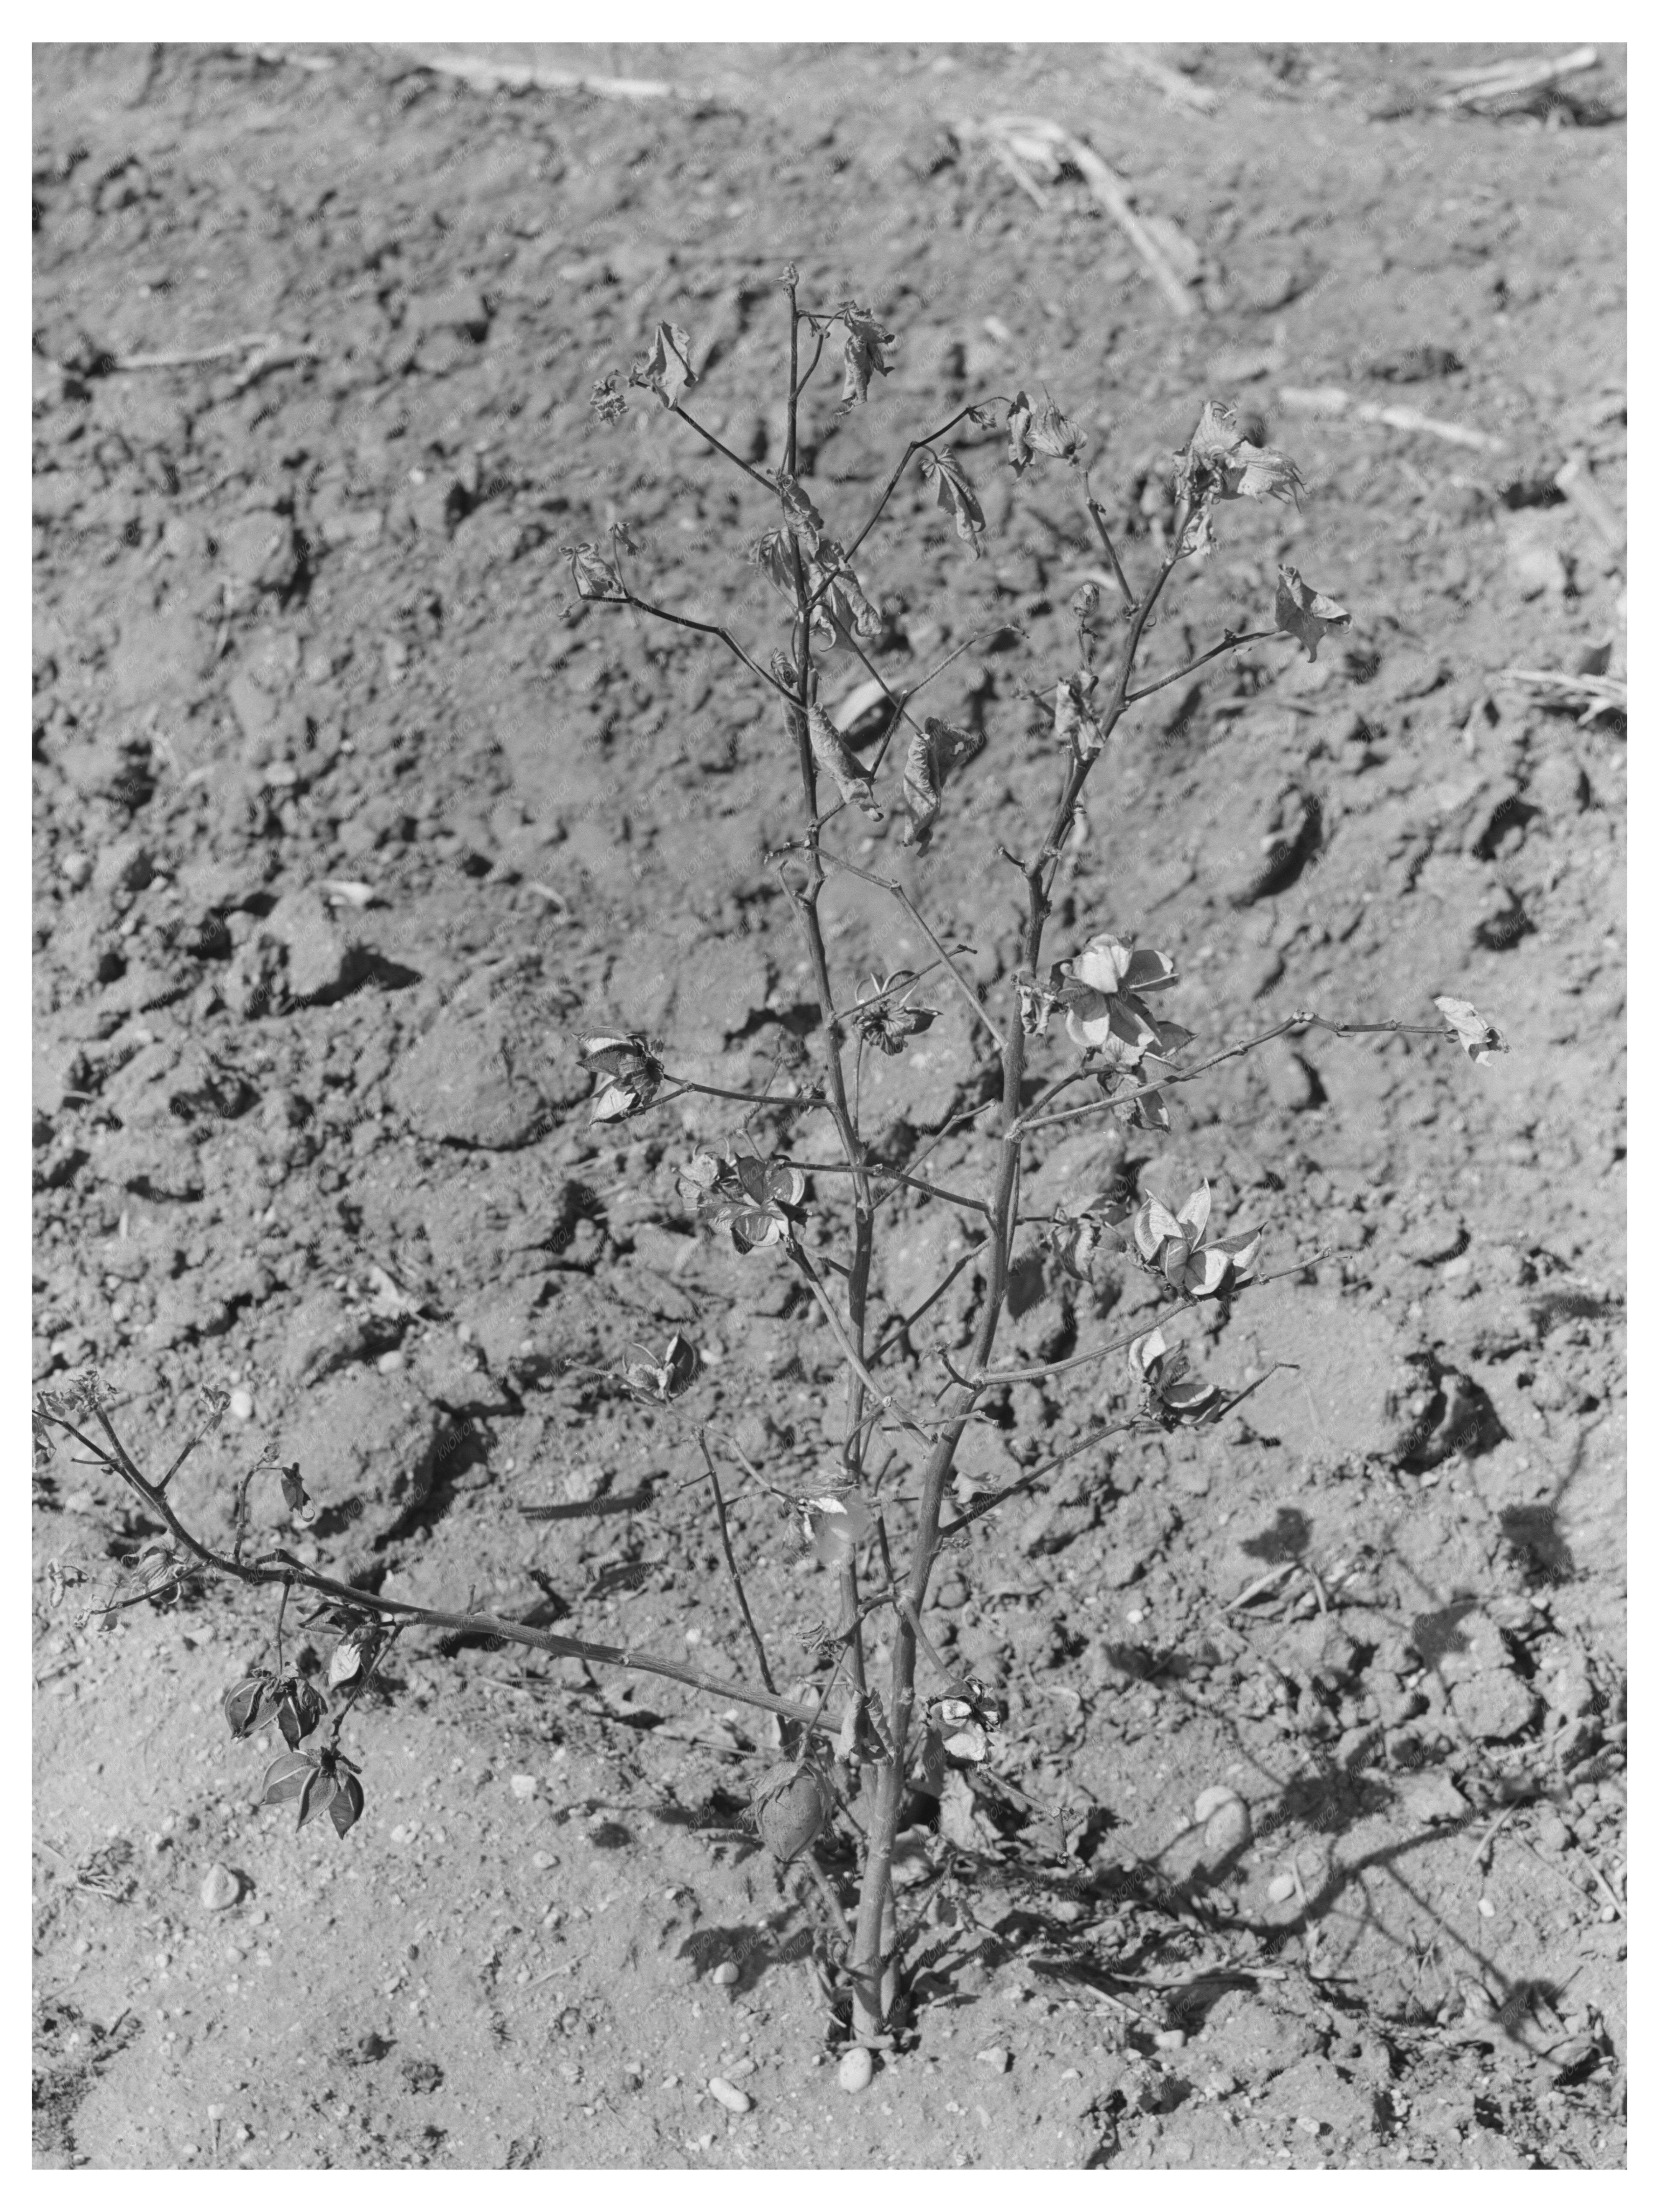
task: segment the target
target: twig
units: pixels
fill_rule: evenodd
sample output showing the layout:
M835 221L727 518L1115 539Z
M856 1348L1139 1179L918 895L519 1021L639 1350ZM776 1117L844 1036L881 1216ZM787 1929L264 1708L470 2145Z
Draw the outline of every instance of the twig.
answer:
M1499 452L1505 449L1506 441L1496 434L1433 418L1404 404L1357 401L1341 386L1329 386L1315 387L1282 386L1279 395L1280 404L1287 412L1333 418L1352 412L1359 420L1435 437L1449 443L1480 451Z
M916 1190L957 1206L989 1217L989 1206L985 1201L945 1189L902 1170L872 1164L858 1171L866 1173L872 1184L890 1182ZM855 1172L844 1163L813 1163L805 1171L813 1174Z
M750 465L744 461L677 401L670 409L714 449L774 496L779 495L777 485Z
M1023 1133L1059 1125L1194 1079L1230 1060L1238 1057L1301 1028L1319 1027L1340 1036L1383 1034L1455 1038L1456 1031L1449 1025L1409 1024L1397 1020L1372 1024L1336 1022L1306 1010L1298 1010L1273 1028L1211 1056L1188 1069L1173 1071L1152 1082L1119 1091L1083 1107L1063 1109L1056 1114L1029 1114L1018 1126Z
M704 1460L715 1505L721 1546L765 1688L775 1694L776 1687L760 1635L753 1620L740 1571L731 1544L726 1508L713 1458L708 1449L706 1430L698 1428L697 1441Z
M1144 47L1105 44L1095 50L1108 70L1130 72L1155 85L1170 102L1207 116L1218 106L1218 96L1213 90L1196 85L1181 73L1155 60Z
M810 1708L738 1681L722 1680L655 1655L556 1634L489 1613L427 1607L371 1593L315 1571L279 1548L252 1562L240 1562L214 1551L184 1526L165 1494L140 1474L119 1445L120 1457L102 1449L62 1413L49 1418L77 1442L97 1453L102 1464L121 1476L166 1525L173 1537L204 1566L245 1584L270 1587L284 1583L383 1619L458 1633L483 1635L567 1657L671 1679L718 1700L752 1705L808 1726L817 1725Z
M884 1334L872 1355L872 1363L878 1363L896 1343L901 1340L939 1299L965 1267L983 1255L989 1242L988 1238L971 1247L963 1255L921 1304L908 1315L896 1315L890 1334Z
M878 1406L895 1418L902 1427L930 1444L933 1439L928 1429L904 1413L893 1396L881 1389L851 1341L833 1303L809 1258L799 1243L792 1240L787 1250L807 1280L823 1310L846 1359L872 1393Z
M454 48L436 49L405 45L393 48L416 68L459 79L478 90L574 92L608 99L642 100L704 97L708 94L660 80L596 76L540 63L518 64L495 60Z
M242 336L218 345L198 350L131 355L112 358L107 365L112 373L131 373L207 364L252 352L262 352L282 346L283 341L274 333Z
M827 864L854 875L887 891L902 904L928 939L975 1013L986 1027L1000 1049L1006 1049L1006 1040L964 976L961 974L943 943L906 891L894 880L863 868L822 847L822 857Z
M1048 205L1048 196L1032 177L1023 163L1002 138L994 135L989 141L993 156L1018 185L1034 202L1040 211L1046 212Z
M653 605L625 586L622 599L613 603L627 605L674 626L719 638L737 658L764 684L787 699L792 696L767 670L761 667L747 653L724 626L698 620Z
M1127 1346L1183 1312L1196 1310L1199 1301L1183 1297L1180 1302L1137 1326L1128 1334L1086 1354L1040 1366L1017 1370L987 1370L972 1376L960 1376L951 1370L954 1380L978 1391L1009 1383L1035 1380L1078 1369ZM1256 1277L1236 1286L1232 1295L1237 1296L1303 1273L1326 1255L1322 1252L1307 1256L1271 1275ZM1268 1378L1263 1376L1229 1403L1227 1410Z
M1197 312L1192 295L1149 231L1134 213L1121 183L1105 161L1084 142L1046 118L997 117L982 127L996 145L1012 132L1047 144L1055 160L1074 167L1143 261L1172 310L1181 318L1189 318Z
M1596 489L1589 473L1588 461L1583 453L1573 453L1553 478L1557 488L1563 491L1622 561L1626 550L1627 529Z
M1279 630L1262 629L1224 637L1221 642L1174 672L1126 696L1126 704L1133 704L1189 676L1206 663L1222 654L1255 642L1287 634Z
M1597 47L1585 45L1558 56L1534 61L1509 61L1480 65L1471 69L1440 72L1451 88L1436 102L1441 109L1483 106L1487 102L1541 88L1565 76L1582 72L1595 65L1599 58Z

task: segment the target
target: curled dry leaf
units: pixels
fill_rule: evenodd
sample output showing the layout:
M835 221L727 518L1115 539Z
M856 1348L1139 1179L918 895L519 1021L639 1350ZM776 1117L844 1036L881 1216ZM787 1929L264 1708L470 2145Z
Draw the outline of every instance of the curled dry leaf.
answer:
M1021 390L1008 404L1007 428L1009 441L1009 461L1017 477L1022 474L1031 460L1035 449L1031 435L1033 419L1032 404L1027 394Z
M845 333L843 346L843 387L839 413L848 413L854 405L867 399L871 376L889 374L897 340L877 323L872 309L845 302L836 317Z
M986 527L984 514L973 488L959 464L951 455L926 449L921 457L923 478L933 484L939 505L951 514L957 537L969 546L973 557L978 559L981 550L980 541Z
M652 390L665 408L672 409L684 389L696 380L690 367L690 339L680 326L660 322L656 325L650 349L635 362L629 380L634 386Z
M1489 1065L1492 1054L1508 1052L1509 1044L1493 1024L1470 1003L1450 996L1437 996L1432 1002L1449 1023L1460 1043L1476 1065Z
M939 811L944 784L948 775L973 758L982 747L984 737L956 728L938 717L929 716L910 738L904 765L903 793L908 818L900 830L899 843L927 850Z
M569 562L578 596L584 600L623 600L627 595L619 573L613 562L593 544L587 542L560 549Z
M867 817L876 822L884 818L884 811L872 799L868 777L830 719L816 703L808 709L808 726L813 756L836 783L844 800L857 806Z
M1086 704L1097 688L1097 680L1093 672L1085 671L1061 679L1056 688L1054 731L1056 738L1068 746L1079 758L1090 758L1099 751L1103 742L1103 731Z
M642 1347L636 1345L629 1347L632 1357L623 1361L618 1377L631 1394L643 1402L668 1403L683 1395L696 1378L702 1363L696 1349L687 1339L677 1333L672 1335L661 1359L655 1359Z
M1310 663L1316 659L1318 644L1327 634L1351 629L1352 615L1336 601L1307 586L1293 566L1280 565L1275 605L1275 620L1281 632L1296 636L1304 647Z
M602 1079L590 1110L590 1123L627 1119L651 1106L665 1079L665 1071L645 1036L636 1033L587 1036L580 1042L579 1056Z
M1202 1425L1218 1417L1226 1402L1218 1386L1188 1377L1188 1356L1184 1350L1169 1348L1160 1329L1136 1340L1130 1348L1130 1358L1142 1379L1142 1410L1165 1427Z
M1030 431L1030 443L1036 452L1049 457L1071 462L1087 441L1086 434L1049 400L1037 413Z
M775 477L787 525L805 554L817 552L824 530L823 518L797 477L779 471Z
M938 1017L939 1009L912 1005L909 994L917 985L912 970L899 970L886 977L873 976L859 987L858 1003L851 1019L862 1037L890 1057L900 1054L911 1036L925 1032Z

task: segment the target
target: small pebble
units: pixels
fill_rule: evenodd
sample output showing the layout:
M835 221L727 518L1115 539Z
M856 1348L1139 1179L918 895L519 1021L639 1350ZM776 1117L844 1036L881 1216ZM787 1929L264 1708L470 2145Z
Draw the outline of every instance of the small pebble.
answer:
M204 1908L210 1911L223 1911L235 1905L240 1896L241 1886L237 1875L222 1863L215 1863L208 1869L200 1886L200 1900Z
M1492 1899L1483 1896L1478 1901L1478 1910L1482 1917L1490 1918L1495 1917L1496 1908Z
M516 1774L509 1778L509 1788L514 1798L521 1802L528 1802L535 1797L538 1786L537 1778L528 1774Z
M711 2077L708 2085L710 2094L726 2109L735 2114L744 2114L752 2108L752 2100L744 2092L722 2076Z
M975 2057L975 2063L989 2071L1002 2073L1007 2070L1011 2063L1011 2054L1005 2047L993 2046L978 2051Z
M734 1985L739 1978L739 1969L734 1962L727 1960L719 1964L712 1971L709 1978L715 1986L726 1988Z
M1599 1918L1602 1923L1611 1923L1616 1921L1619 1916L1615 1906L1610 1903L1605 1903L1600 1907Z
M843 2054L837 2069L838 2087L849 2094L858 2094L869 2087L873 2073L873 2057L869 2049L860 2045L850 2048Z
M1186 2032L1177 2029L1170 2029L1156 2033L1153 2039L1156 2047L1161 2050L1177 2051L1184 2048L1187 2039Z
M1274 1903L1285 1902L1296 1895L1296 1884L1293 1877L1286 1873L1273 1877L1268 1883L1267 1893L1268 1899Z
M405 1364L404 1356L400 1350L391 1349L380 1356L376 1362L377 1370L383 1374L392 1374L401 1371Z
M60 864L60 872L64 879L75 888L78 888L87 881L92 873L92 861L86 854L74 850L64 856Z
M252 1419L254 1413L254 1401L252 1394L246 1388L236 1388L230 1395L228 1411L234 1419L245 1422Z

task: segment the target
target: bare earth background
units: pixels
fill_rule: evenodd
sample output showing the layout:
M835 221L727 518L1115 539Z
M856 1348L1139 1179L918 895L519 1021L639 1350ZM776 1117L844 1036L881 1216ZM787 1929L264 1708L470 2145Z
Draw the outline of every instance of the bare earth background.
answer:
M771 1751L753 1715L642 1678L399 1646L392 1696L362 1712L367 1815L346 1841L255 1808L263 1756L232 1743L216 1702L269 1624L215 1592L171 1613L76 1621L142 1528L66 1458L37 1483L36 2159L46 2166L1616 2166L1624 2156L1623 722L1579 723L1501 672L1623 671L1623 54L1495 118L1437 106L1442 75L1502 48L495 49L688 88L672 101L481 88L397 49L35 49L35 1033L37 1378L98 1362L151 1454L179 1440L205 1383L238 1389L226 1434L179 1480L188 1510L216 1535L234 1476L267 1441L301 1464L321 1517L296 1540L391 1592L514 1611L740 1672L746 1656L682 1425L653 1419L574 1370L678 1327L708 1358L694 1410L732 1425L776 1480L805 1482L823 1455L833 1346L765 1255L741 1263L692 1234L674 1170L717 1111L590 1133L574 1035L619 1020L665 1036L679 1065L746 1089L811 1053L811 999L765 847L788 833L793 767L764 702L684 637L574 606L557 548L633 525L657 592L770 647L740 547L762 526L756 500L641 409L602 433L589 385L664 317L692 333L706 417L738 452L773 459L779 269L799 262L809 297L857 296L902 339L895 374L845 422L809 405L808 450L820 503L850 523L885 454L973 392L1046 386L1079 418L1144 574L1166 516L1169 460L1207 394L1229 398L1308 480L1302 514L1227 511L1217 558L1183 585L1152 669L1269 607L1283 558L1354 611L1352 635L1304 664L1286 644L1158 696L1125 726L1069 862L1056 951L1103 928L1178 957L1174 1010L1207 1046L1311 1007L1431 1019L1430 997L1454 991L1488 1011L1513 1051L1487 1069L1413 1041L1340 1044L1316 1030L1180 1096L1163 1145L1097 1121L1055 1145L1033 1176L1042 1206L1115 1178L1177 1196L1206 1172L1229 1219L1266 1219L1271 1265L1328 1253L1194 1341L1204 1371L1237 1383L1291 1359L1219 1432L1096 1452L981 1526L938 1583L930 1629L1006 1692L1006 1752L911 1839L913 1910L927 1912L915 2043L850 2099L836 2089L808 1954L817 1922L799 1875L783 1877L729 1828ZM994 526L976 567L917 489L865 567L897 681L998 621L1024 626L951 668L934 708L988 738L925 860L876 842L1003 1005L1014 937L1006 868L993 856L1056 780L1053 736L1027 695L1062 665L1067 599L1097 554L1057 471L1013 486L988 436L961 448ZM1200 312L1181 319L1084 186L1061 182L1038 209L963 120L1003 111L1050 118L1114 165ZM806 1673L824 1577L775 1500L752 1491L735 1508L764 1626L788 1673ZM981 1486L1011 1476L1127 1395L1116 1360L1054 1393L1022 1385L966 1456ZM890 1158L979 1079L950 1013L924 1050L883 1066L873 1113ZM1028 1359L1085 1347L1145 1296L1139 1277L1078 1306L1031 1266L1006 1342ZM896 909L838 890L826 902L841 957L886 966L914 955ZM880 1293L901 1307L951 1256L951 1224L904 1215ZM1253 1832L1206 1858L1203 1790L1235 1790ZM1486 439L1458 442L1362 414L1407 406ZM1554 482L1573 456L1611 528ZM966 1135L934 1157L947 1183L975 1172ZM1281 396L1338 386L1340 414Z

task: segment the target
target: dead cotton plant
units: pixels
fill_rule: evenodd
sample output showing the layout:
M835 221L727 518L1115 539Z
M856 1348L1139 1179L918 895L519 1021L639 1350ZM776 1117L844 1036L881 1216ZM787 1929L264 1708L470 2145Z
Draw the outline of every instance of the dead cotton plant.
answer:
M1197 1372L1171 1333L1183 1316L1260 1291L1264 1223L1219 1219L1207 1180L1178 1200L1083 1192L1039 1219L1021 1212L1022 1158L1037 1133L1104 1115L1155 1133L1169 1130L1171 1096L1212 1068L1304 1030L1447 1038L1483 1063L1504 1042L1465 1000L1437 1000L1437 1022L1345 1021L1305 1010L1196 1060L1181 1022L1178 964L1118 915L1049 944L1056 888L1087 783L1139 702L1247 646L1279 639L1312 657L1351 623L1339 599L1285 566L1260 627L1232 629L1171 673L1139 674L1144 646L1182 566L1207 554L1233 502L1298 500L1302 478L1288 456L1249 441L1226 404L1208 399L1170 471L1173 514L1152 574L1132 581L1091 478L1085 432L1051 400L1018 392L975 401L902 446L866 512L848 525L826 518L804 464L803 422L826 356L842 364L837 414L864 407L894 368L896 340L872 308L852 301L805 307L793 267L783 274L777 465L742 459L693 409L695 342L665 322L630 370L595 386L592 407L604 426L642 400L705 447L756 510L748 556L777 625L744 641L730 622L659 602L648 585L649 552L625 521L564 551L577 599L690 633L734 658L769 702L799 820L775 867L805 952L818 1018L793 1089L750 1093L678 1073L664 1042L599 1019L584 1044L596 1125L636 1121L692 1092L748 1109L721 1141L690 1151L678 1164L687 1210L756 1267L789 1267L830 1330L842 1376L836 1446L808 1483L780 1488L697 1412L699 1358L684 1336L619 1364L615 1384L693 1435L755 1666L743 1680L472 1611L416 1607L331 1578L283 1549L214 1551L179 1522L167 1486L133 1462L94 1384L39 1401L44 1431L72 1438L134 1492L164 1533L100 1608L168 1602L188 1577L211 1572L314 1602L340 1631L327 1692L343 1706L374 1674L392 1634L468 1632L603 1666L646 1671L776 1716L781 1757L750 1779L753 1830L781 1863L809 1861L839 1825L856 1858L852 1891L832 1899L842 1945L830 1963L844 2034L871 2049L890 2048L905 2021L894 1864L906 1800L996 1761L1007 1715L997 1686L946 1664L926 1630L931 1584L942 1554L1010 1497L1041 1493L1060 1466L1110 1437L1213 1425L1245 1395ZM1076 651L1042 679L1053 758L1052 799L1023 851L1003 849L1019 944L1006 984L983 990L913 892L870 863L866 827L896 817L897 842L949 872L945 825L987 738L919 708L920 682L893 681L879 664L884 618L860 570L902 483L919 483L971 561L989 526L960 439L1012 471L1059 471L1097 541L1114 619L1091 581L1069 604ZM978 1165L974 1188L948 1188L927 1170L936 1137L899 1163L877 1156L861 1109L862 1070L909 1051L955 997L995 1054L989 1096L949 1123ZM773 1488L835 1583L836 1610L817 1632L818 1681L781 1692L747 1593L720 1477ZM1079 1372L1119 1358L1128 1407L1121 1419L986 1496L953 1493L953 1466L963 1436L1006 1386ZM1035 1250L1057 1275L1091 1284L1107 1268L1144 1273L1158 1294L1136 1325L1042 1365L998 1365L994 1354L1017 1263ZM325 1723L325 1693L284 1672L279 1635L273 1659L228 1689L226 1712L237 1735L273 1720L288 1740L264 1790L346 1832L365 1802L357 1768L338 1750L338 1711L321 1751L301 1748ZM966 1342L929 1346L920 1324L964 1266L961 1261L896 1328L872 1295L878 1238L904 1202L957 1212L974 1237ZM837 975L820 900L836 871L875 885L933 950L924 969ZM887 732L873 766L860 757L819 694L829 653L861 663ZM760 1118L775 1130L827 1115L836 1158L755 1137Z

